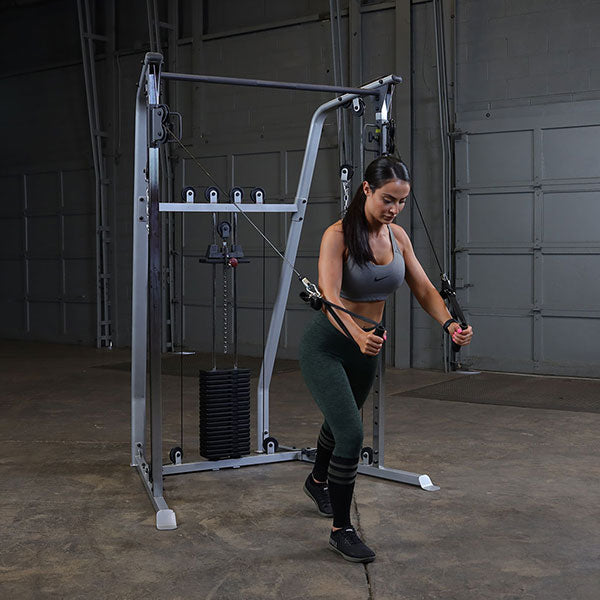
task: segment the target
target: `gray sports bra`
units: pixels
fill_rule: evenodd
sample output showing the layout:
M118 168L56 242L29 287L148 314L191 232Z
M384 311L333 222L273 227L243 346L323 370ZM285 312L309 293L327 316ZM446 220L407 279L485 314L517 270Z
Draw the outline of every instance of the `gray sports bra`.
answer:
M404 259L389 225L387 225L389 234L393 249L393 258L391 262L385 265L379 265L369 262L359 267L350 255L345 262L344 261L340 297L353 301L379 301L384 300L400 286L404 280L405 272L405 266Z

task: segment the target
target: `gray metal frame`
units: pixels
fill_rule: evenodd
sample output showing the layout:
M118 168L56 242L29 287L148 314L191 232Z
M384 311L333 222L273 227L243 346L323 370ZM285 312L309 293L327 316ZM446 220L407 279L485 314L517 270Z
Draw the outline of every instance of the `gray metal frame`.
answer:
M328 113L339 108L359 96L376 96L378 114L382 116L389 114L392 87L402 80L398 77L390 75L359 88L350 88L177 74L161 72L162 58L160 54L148 53L144 61L136 99L134 189L134 224L132 326L132 464L136 467L156 512L157 529L173 529L177 526L174 512L168 508L163 496L163 476L180 473L236 468L249 465L296 460L313 462L315 449L302 450L280 446L281 452L276 452L272 442L263 453L263 442L269 435L269 389L293 271L292 266L295 262L324 122ZM161 336L161 283L160 212L239 212L235 204L160 203L159 147L147 138L148 105L159 104L160 78L264 87L283 87L288 89L329 91L343 94L317 108L312 118L294 205L244 204L244 212L288 212L292 214L278 291L270 323L258 385L258 455L234 459L162 465ZM383 467L384 420L383 365L380 360L374 415L374 458L372 466L363 461L358 473L419 486L428 491L439 489L428 476ZM150 368L151 461L147 460L145 442L146 416L146 356L147 342ZM147 165L147 180L143 173Z

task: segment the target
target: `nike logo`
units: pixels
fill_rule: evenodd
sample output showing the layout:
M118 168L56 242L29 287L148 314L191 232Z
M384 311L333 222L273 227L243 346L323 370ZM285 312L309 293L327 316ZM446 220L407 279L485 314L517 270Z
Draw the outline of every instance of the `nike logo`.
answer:
M380 281L390 276L388 274L387 276L379 277L375 277L374 280L375 282Z

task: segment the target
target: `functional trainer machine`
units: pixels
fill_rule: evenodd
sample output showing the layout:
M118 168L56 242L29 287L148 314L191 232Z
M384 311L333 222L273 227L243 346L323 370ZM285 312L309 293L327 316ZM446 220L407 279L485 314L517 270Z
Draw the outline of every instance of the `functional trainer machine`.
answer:
M157 529L173 529L177 527L175 513L168 506L163 496L163 477L169 475L296 460L313 462L316 449L280 446L269 432L269 389L307 203L324 122L328 113L345 107L362 114L365 98L374 101L379 145L382 153L387 152L390 144L391 104L394 86L402 81L398 76L389 75L358 88L242 79L162 72L162 54L147 53L144 60L137 91L135 126L132 323L131 465L136 468L156 512ZM170 457L172 464L163 464L162 458L161 333L162 310L161 301L161 212L242 213L284 212L290 214L291 219L278 290L271 318L258 385L257 411L258 423L257 450L252 456L184 463L180 453ZM169 108L160 102L160 80L171 80L336 93L336 97L318 107L312 117L299 181L294 203L276 204L263 203L161 202L159 181L160 173L159 148L168 138L170 131L167 124ZM427 491L439 490L428 476L384 467L384 361L380 360L374 393L373 416L373 448L364 450L358 473L418 486ZM147 361L149 369L150 455L146 452Z

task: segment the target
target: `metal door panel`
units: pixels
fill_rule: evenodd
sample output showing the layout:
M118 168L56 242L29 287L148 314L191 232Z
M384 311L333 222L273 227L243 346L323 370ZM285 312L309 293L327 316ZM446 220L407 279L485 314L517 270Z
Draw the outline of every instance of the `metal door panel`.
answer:
M31 259L28 264L29 287L29 296L46 299L58 299L62 292L61 280L62 266L60 260L43 260Z
M35 339L52 341L56 341L63 333L63 316L60 302L35 302L33 301L29 303L29 316L30 332L34 333Z
M457 199L457 211L465 211L469 218L461 222L460 230L457 223L457 245L470 244L482 244L487 246L492 243L509 244L530 244L533 240L533 228L534 206L532 193L522 193L501 192L493 194L476 193L468 194L461 194ZM469 234L465 240L465 228ZM464 226L468 223L468 229ZM461 205L466 202L466 206Z
M233 156L233 178L234 186L244 187L244 202L250 202L250 188L255 187L260 187L264 190L268 202L272 202L280 199L280 172L281 168L280 161L280 153L256 153L252 154L239 154Z
M59 174L56 172L45 173L29 174L27 177L27 211L37 213L56 213L61 207L61 188Z
M77 215L67 215L63 216L64 256L71 258L95 258L95 224L96 222L94 214L79 214Z
M337 147L335 148L326 148L320 149L310 190L310 197L328 197L337 198L339 195L339 156ZM304 154L304 150L286 152L286 166L287 172L286 189L286 193L293 196L297 187Z
M501 309L530 309L533 299L533 256L529 254L469 254L469 271L470 281L475 282L472 287L468 288L468 301L470 307Z
M35 217L31 216L27 218L28 226L28 248L31 256L37 258L46 258L59 256L60 252L60 218L57 216L41 216Z
M85 170L65 171L62 174L63 192L63 200L64 210L68 212L86 213L95 214L95 191L94 174L92 170L84 169Z
M600 214L600 191L548 192L544 193L543 204L542 238L544 243L579 244L599 244Z
M0 204L0 217L13 216L18 216L22 215L23 209L23 178L18 176L4 176L0 178L0 188L2 194Z
M24 250L24 241L23 222L22 218L0 218L0 260L5 260L11 258L18 258L22 257Z
M474 134L468 136L467 152L468 168L467 182L473 185L491 184L502 185L518 182L527 182L531 180L533 175L533 131L504 131L501 132Z
M600 254L553 254L543 256L543 303L545 308L579 310L600 310Z
M600 318L545 317L546 324L544 330L543 347L544 357L547 362L554 362L563 367L573 366L578 368L573 370L573 374L583 374L589 371L589 363L600 364Z
M24 274L23 265L20 259L12 260L8 260L4 259L4 254L0 254L3 258L0 262L1 275L0 280L0 298L14 300L23 298L25 292L24 283Z
M477 334L472 343L468 353L470 360L478 365L482 365L484 360L488 365L498 364L498 360L508 361L514 364L531 363L533 351L533 329L531 317L527 315L517 316L499 312L495 315L485 314L479 314L474 311L469 314L469 320Z
M66 303L64 308L65 312L65 334L70 341L85 344L93 344L95 339L96 321L96 308L95 303Z
M65 277L65 294L67 298L76 298L83 301L95 304L96 299L95 288L96 282L94 270L95 264L95 260L93 257L88 259L68 259L64 261ZM82 332L89 330L82 328Z
M558 179L597 178L600 173L600 126L587 126L567 127L542 130L543 174L543 179Z

